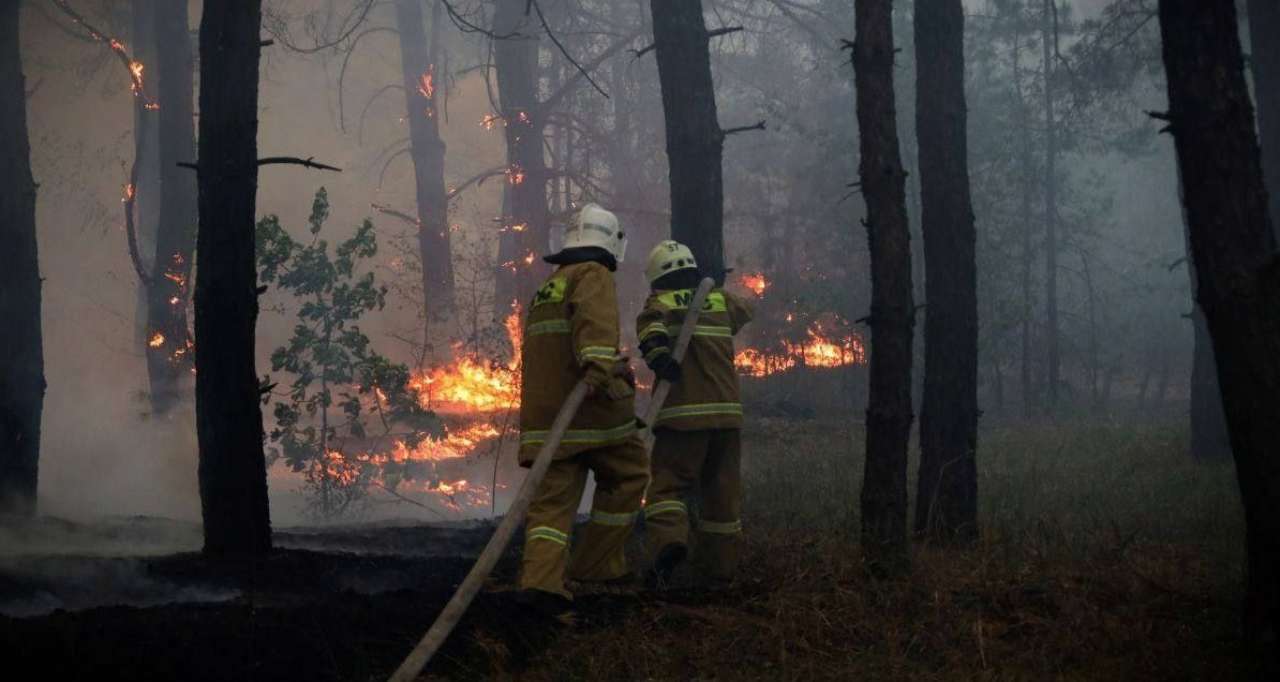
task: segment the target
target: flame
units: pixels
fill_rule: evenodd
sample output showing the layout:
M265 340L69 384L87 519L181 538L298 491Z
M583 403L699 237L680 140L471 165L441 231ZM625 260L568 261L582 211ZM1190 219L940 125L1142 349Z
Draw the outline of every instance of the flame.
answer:
M531 123L531 119L526 111L522 110L518 112L516 117L518 122L526 125Z
M148 342L148 345L153 348L158 348L164 345L166 338L161 332L155 332Z
M175 273L170 271L166 271L163 276L176 284L180 288L185 287L186 277L179 273Z
M502 117L491 113L483 116L480 123L481 127L486 130L491 130L503 121Z
M741 374L753 377L763 377L787 371L798 366L828 368L866 364L865 346L861 338L855 334L834 338L825 334L821 323L814 322L806 331L807 340L800 343L784 342L781 353L770 353L752 348L744 348L735 354L735 365Z
M524 182L526 175L522 167L518 164L512 164L505 172L509 183L513 185L519 185Z
M460 346L454 347L455 357L448 363L425 372L414 372L408 387L418 393L423 407L442 412L497 412L512 409L519 406L519 352L522 340L521 307L513 300L511 312L503 322L513 349L513 357L505 364L490 361L475 354L463 352Z
M738 283L758 297L762 297L771 284L763 273L745 273L739 277Z
M424 98L430 100L434 99L435 91L434 76L435 78L435 64L430 64L425 71L419 78L418 91Z
M133 200L136 195L136 188L134 184L130 183L124 186L122 201L123 204Z

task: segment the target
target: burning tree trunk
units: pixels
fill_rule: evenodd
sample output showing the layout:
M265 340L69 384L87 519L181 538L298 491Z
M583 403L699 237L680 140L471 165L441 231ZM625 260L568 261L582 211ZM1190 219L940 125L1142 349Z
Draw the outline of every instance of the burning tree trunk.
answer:
M916 107L926 284L925 371L920 429L921 461L918 481L915 531L942 537L974 538L977 530L977 477L975 455L977 440L977 356L978 352L976 238L967 164L966 111L964 84L964 18L961 0L918 0L915 6L914 28L918 79Z
M139 252L147 269L154 271L150 258L155 248L161 199L160 161L158 155L158 137L157 112L134 104L134 167L132 171L133 201L129 206L134 210L135 229ZM158 44L156 17L157 2L153 0L134 0L131 4L132 16L132 38L130 46L132 58L149 69L143 72L143 80L154 95L155 58ZM145 349L151 336L148 315L148 282L139 280L137 293L136 326L136 342Z
M498 0L492 30L499 38L494 43L494 55L501 112L505 126L508 166L506 177L510 198L509 211L505 212L499 244L499 261L495 294L495 302L501 306L513 300L526 300L537 286L541 269L531 256L545 249L549 235L549 216L547 202L543 127L546 119L538 98L539 44L536 27L527 12L527 0Z
M155 57L158 113L158 128L159 166L159 219L150 284L147 288L147 358L152 407L158 414L164 414L182 400L184 383L191 367L191 353L187 309L197 218L197 182L191 173L177 165L195 158L195 138L193 108L193 56L189 33L187 4L182 2L156 2L154 28L158 36Z
M670 171L671 215L671 237L690 247L702 270L724 284L722 154L724 135L718 123L709 54L709 34L705 25L701 0L653 0L651 4L653 21L654 45L660 80L666 130L666 147Z
M1275 659L1280 618L1280 462L1275 446L1280 438L1280 308L1280 258L1275 254L1252 109L1244 76L1234 3L1197 0L1160 0L1159 11L1169 102L1168 116L1178 158L1199 300L1212 338L1226 416L1246 518L1247 560L1246 631Z
M199 446L199 476L206 554L264 554L271 546L259 385L254 364L255 327L258 310L256 285L254 216L258 171L256 142L261 10L260 0L233 3L206 3L200 29L199 207L198 253L200 258L195 291L195 321L196 405Z
M424 34L421 0L396 0L396 8L408 124L410 131L410 153L414 166L418 236L423 283L424 306L428 315L433 315L452 303L453 279L447 199L444 175L445 145L439 133L436 87L438 66L435 56L439 51L439 16L433 17L432 40L429 46Z
M1251 43L1251 63L1254 85L1264 178L1269 195L1269 210L1276 244L1280 244L1280 41L1276 38L1280 29L1280 3L1275 0L1247 0Z
M908 566L906 469L908 441L912 418L911 387L912 343L914 323L909 232L905 204L905 176L900 157L893 87L894 51L892 25L892 0L860 0L855 4L856 40L852 45L861 157L860 164L861 187L867 209L866 225L871 259L872 301L868 321L872 331L868 406L866 422L866 468L861 496L862 544L869 563L890 573Z
M0 336L0 513L35 514L36 504L40 430L44 391L41 309L41 280L39 275L35 216L36 186L31 174L29 140L26 122L26 95L19 45L20 1L0 0L0 183L6 190L0 192L0 268L0 318L7 328Z
M1047 409L1056 408L1060 379L1060 364L1057 277L1057 221L1058 217L1056 163L1058 154L1055 106L1053 86L1054 73L1053 56L1056 52L1058 27L1055 0L1044 0L1042 24L1043 69L1045 128L1045 164L1044 186L1046 273L1046 359L1047 365L1046 388Z

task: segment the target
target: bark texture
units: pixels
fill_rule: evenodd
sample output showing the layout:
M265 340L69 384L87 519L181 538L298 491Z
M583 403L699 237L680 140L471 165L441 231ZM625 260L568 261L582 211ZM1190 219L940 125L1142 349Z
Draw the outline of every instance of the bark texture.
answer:
M0 187L0 275L0 320L4 320L5 332L0 334L0 514L34 515L36 508L40 431L44 392L41 307L41 279L39 274L35 215L36 187L31 173L29 141L26 119L26 93L19 46L19 16L21 3L17 0L0 0Z
M1255 134L1253 110L1246 84L1234 3L1197 0L1160 0L1159 11L1169 102L1169 116L1182 179L1184 201L1197 283L1197 296L1212 338L1224 406L1246 518L1247 556L1246 633L1256 639L1273 662L1278 654L1277 623L1280 619L1280 455L1275 448L1280 439L1280 322L1280 260L1270 246L1274 242L1263 181L1261 155Z
M921 460L918 480L915 530L942 539L972 539L977 533L977 476L975 456L977 444L978 326L977 304L976 237L967 162L966 103L964 85L964 21L962 0L918 0L915 5L914 26L918 81L916 115L922 207L922 224L926 278L925 369L920 426Z
M271 547L261 409L254 350L257 306L254 223L257 182L257 109L259 76L261 0L205 3L200 29L199 206L198 252L202 263L196 272L195 313L196 410L199 447L199 479L206 554L265 554Z
M1280 243L1280 0L1248 0L1247 5L1251 42L1251 68L1253 76L1265 187L1269 194L1269 212L1273 229L1273 247Z
M187 313L197 221L197 177L177 164L195 159L193 55L189 32L188 7L184 2L156 2L154 27L159 37L156 48L154 91L159 108L158 113L159 186L159 214L150 284L147 288L147 358L152 408L157 414L164 414L190 395L188 379L192 365L192 351Z
M501 309L513 300L526 301L533 293L546 271L541 261L531 256L545 252L549 234L549 216L546 193L547 172L544 154L544 117L538 96L539 28L526 11L527 0L498 0L492 29L499 36L510 36L494 42L494 57L501 111L505 125L508 165L506 181L509 195L509 210L505 212L505 226L499 244L499 263L494 302Z
M395 0L406 107L406 117L410 131L410 153L414 168L419 248L422 267L423 301L429 316L451 306L453 279L447 197L444 177L445 145L439 133L439 112L437 104L437 86L446 76L434 56L438 52L433 25L433 41L429 46L424 32L421 0Z
M872 291L870 317L871 343L865 474L861 496L862 544L869 563L883 571L895 572L908 566L906 469L908 440L912 422L911 377L914 318L909 233L905 202L905 177L900 156L893 86L894 55L891 0L859 0L855 5L856 37L853 52L861 158L860 165L861 186L867 209L866 227L870 246Z
M722 285L724 278L722 153L724 136L718 122L709 53L709 41L701 0L653 0L651 4L655 51L660 81L665 123L666 150L670 168L671 238L690 247L702 271Z

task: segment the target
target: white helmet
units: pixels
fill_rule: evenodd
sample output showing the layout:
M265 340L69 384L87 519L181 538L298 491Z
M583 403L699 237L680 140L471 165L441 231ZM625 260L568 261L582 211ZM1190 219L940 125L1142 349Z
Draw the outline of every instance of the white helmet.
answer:
M589 203L580 210L559 236L552 230L550 249L551 253L557 253L564 249L586 247L598 247L609 251L619 263L623 262L627 245L627 238L620 226L616 215L594 203Z
M654 247L648 257L646 268L646 276L650 284L665 275L682 269L697 268L697 264L691 250L684 244L671 240L664 240Z

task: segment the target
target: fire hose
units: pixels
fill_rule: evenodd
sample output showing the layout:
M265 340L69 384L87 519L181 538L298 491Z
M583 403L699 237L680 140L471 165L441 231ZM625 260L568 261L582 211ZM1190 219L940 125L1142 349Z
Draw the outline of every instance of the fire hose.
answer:
M411 682L416 679L461 619L509 544L517 527L524 521L534 493L543 479L570 424L587 395L588 385L581 379L571 391L557 414L547 438L539 451L514 500L474 565L432 625L390 678L388 682ZM675 361L682 360L695 330L696 322L714 282L707 277L700 284L691 301L673 351ZM647 453L652 447L652 423L671 389L668 381L658 381L645 416L643 438Z

